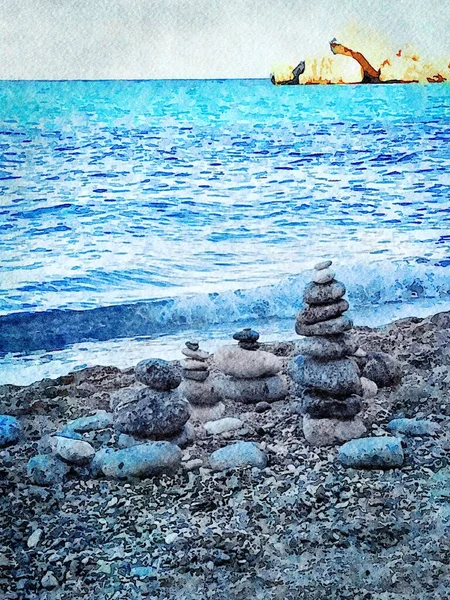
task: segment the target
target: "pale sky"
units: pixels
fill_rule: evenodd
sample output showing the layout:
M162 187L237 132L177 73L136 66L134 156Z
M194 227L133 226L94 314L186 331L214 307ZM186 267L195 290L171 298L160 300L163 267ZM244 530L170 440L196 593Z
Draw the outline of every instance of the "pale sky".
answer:
M335 37L342 43L367 54L382 49L379 54L395 52L407 44L423 57L450 59L450 0L208 0L0 0L0 79L125 79L267 77L274 64L295 65L301 58L330 56L328 42Z

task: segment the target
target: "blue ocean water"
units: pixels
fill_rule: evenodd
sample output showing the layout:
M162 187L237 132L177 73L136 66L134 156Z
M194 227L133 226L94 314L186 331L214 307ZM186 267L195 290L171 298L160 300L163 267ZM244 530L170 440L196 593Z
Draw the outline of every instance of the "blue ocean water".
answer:
M367 308L414 300L417 310L431 302L437 307L450 299L450 85L335 86L276 87L263 80L214 81L0 82L0 338L2 354L58 350L75 343L145 335L153 339L190 328L252 320L292 318L301 303L301 292L311 266L322 257L334 259L339 278L346 282L355 315Z

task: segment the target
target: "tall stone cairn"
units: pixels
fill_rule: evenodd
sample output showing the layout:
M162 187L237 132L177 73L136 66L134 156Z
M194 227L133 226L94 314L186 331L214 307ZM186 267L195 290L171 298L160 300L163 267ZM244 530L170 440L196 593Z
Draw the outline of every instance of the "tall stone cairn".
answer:
M302 398L303 430L306 439L311 445L322 446L339 444L362 435L366 430L358 415L362 408L362 387L359 368L353 356L358 348L348 333L353 327L352 321L344 314L350 306L344 296L346 292L345 285L335 279L335 274L330 268L333 261L325 261L315 265L311 283L306 288L302 299L306 305L296 317L296 333L307 338L300 341L297 345L298 356L290 362L289 371Z

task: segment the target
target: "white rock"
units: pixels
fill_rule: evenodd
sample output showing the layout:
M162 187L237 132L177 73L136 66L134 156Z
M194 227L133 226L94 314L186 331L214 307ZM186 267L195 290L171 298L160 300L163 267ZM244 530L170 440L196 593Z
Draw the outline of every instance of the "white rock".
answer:
M303 431L305 438L311 446L329 446L338 445L355 438L360 437L367 431L362 421L359 417L349 420L325 419L314 419L305 414L303 421Z
M183 467L188 471L196 470L197 469L203 466L203 461L200 459L193 459L183 463Z
M319 284L323 284L328 283L334 280L335 276L334 272L328 269L323 269L325 270L321 270L315 271L313 272L312 281L315 283Z
M363 398L372 398L376 396L378 391L378 387L376 383L364 377L361 377L360 381L363 389Z
M173 532L174 533L169 533L165 538L165 542L166 544L170 544L177 540L179 536L178 535L177 533Z
M282 370L283 362L281 358L271 353L260 350L253 351L245 350L237 346L225 346L218 349L214 355L214 361L218 369L227 375L240 379L249 379L278 374Z
M220 434L225 432L234 430L239 429L243 426L243 422L241 419L232 417L225 417L225 418L213 421L210 421L204 424L204 428L205 428L208 434L213 435Z
M362 348L360 347L354 352L353 356L361 358L367 356L367 352Z
M30 549L36 547L39 542L41 538L43 531L43 530L38 528L31 534L27 541L27 545Z
M89 463L95 454L95 451L91 444L86 441L57 436L55 436L53 441L54 452L58 457L67 462L80 465Z

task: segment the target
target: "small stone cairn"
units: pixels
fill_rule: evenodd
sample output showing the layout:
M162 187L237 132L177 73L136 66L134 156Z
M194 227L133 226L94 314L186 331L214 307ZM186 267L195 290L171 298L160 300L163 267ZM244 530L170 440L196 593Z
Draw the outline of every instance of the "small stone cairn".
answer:
M136 380L148 387L135 388L121 391L114 398L114 426L117 431L138 438L156 441L168 441L180 445L184 445L190 433L185 426L190 416L189 406L178 389L181 382L181 376L178 369L165 360L159 359L142 360L135 368Z
M238 341L238 346L225 346L217 350L214 356L214 363L222 374L217 380L216 387L220 394L225 398L245 403L257 403L262 401L271 402L282 399L287 395L288 387L286 378L280 374L283 364L280 358L269 352L261 350L258 341L260 334L248 327L232 335L234 339Z
M296 346L300 355L291 361L288 371L300 390L302 399L303 431L306 439L311 445L322 446L339 444L362 435L366 430L358 415L362 409L361 398L363 391L359 370L356 360L352 357L360 351L348 333L353 327L352 321L344 314L349 309L349 303L343 297L346 291L345 285L335 280L335 273L330 269L332 261L324 261L315 266L311 283L306 287L303 298L306 306L297 316L296 325L296 333L307 337Z
M208 362L210 354L200 349L198 341L187 341L184 348L181 351L185 358L181 362L183 380L180 386L180 392L193 408L191 412L193 419L206 420L219 417L224 413L225 406L220 402L221 398L215 387L215 379L210 373Z

